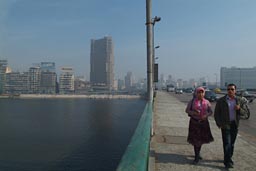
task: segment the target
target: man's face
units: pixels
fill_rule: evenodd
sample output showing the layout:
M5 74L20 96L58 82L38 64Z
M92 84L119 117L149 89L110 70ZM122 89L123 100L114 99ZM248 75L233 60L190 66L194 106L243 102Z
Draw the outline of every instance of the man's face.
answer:
M228 86L227 89L228 95L231 97L235 96L236 91L235 86Z

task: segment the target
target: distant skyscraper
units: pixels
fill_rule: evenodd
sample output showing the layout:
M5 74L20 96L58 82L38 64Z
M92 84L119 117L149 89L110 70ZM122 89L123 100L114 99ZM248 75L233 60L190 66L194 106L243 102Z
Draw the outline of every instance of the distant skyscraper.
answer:
M114 84L114 51L113 42L111 37L104 37L104 38L96 40L92 39L91 42L90 66L90 81L93 87L95 88L99 88L109 90L113 90Z
M125 77L125 89L127 90L131 90L133 82L132 79L132 72L128 72L126 76Z

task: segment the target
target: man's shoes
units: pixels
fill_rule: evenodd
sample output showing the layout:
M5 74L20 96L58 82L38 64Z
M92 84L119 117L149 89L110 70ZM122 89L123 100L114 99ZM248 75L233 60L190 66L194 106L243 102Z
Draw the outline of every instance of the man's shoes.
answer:
M203 160L203 159L199 154L199 160Z
M225 167L226 169L233 168L233 165L231 163L227 163L226 165L225 163Z
M199 158L195 158L197 159L194 159L193 164L196 165L199 163Z
M230 159L230 164L234 165L234 163L232 159Z

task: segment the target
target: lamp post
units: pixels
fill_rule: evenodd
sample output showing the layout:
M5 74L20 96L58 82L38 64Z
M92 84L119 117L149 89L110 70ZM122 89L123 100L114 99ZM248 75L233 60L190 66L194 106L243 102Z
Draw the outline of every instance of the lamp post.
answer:
M152 27L153 25L151 20L152 6L152 0L146 0L146 26L147 44L147 98L149 102L152 102L153 100L153 73L152 75L153 54L152 31Z
M152 8L152 0L146 0L146 24L147 42L147 98L149 102L152 102L153 100L153 71L154 53L153 55L154 49L153 50L154 46L153 40L154 42L153 33L153 28L155 23L159 21L160 21L161 18L159 17L151 18Z
M155 23L160 21L161 19L161 17L155 16L155 17L151 19L152 27L153 25L152 32L152 43L154 48L153 49L153 67L152 65L153 71L153 80L154 84L155 82L157 82L156 78L155 77L155 49L161 48L160 47L159 45L157 46L154 45L154 29ZM155 87L155 83L154 85L154 89Z

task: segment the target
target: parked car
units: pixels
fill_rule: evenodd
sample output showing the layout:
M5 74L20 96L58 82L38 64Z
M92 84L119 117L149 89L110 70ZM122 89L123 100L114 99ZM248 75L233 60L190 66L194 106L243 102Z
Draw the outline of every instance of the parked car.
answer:
M187 88L183 90L183 92L188 93L193 93L195 91L191 88Z
M179 88L176 88L175 90L175 94L183 94L183 90Z
M204 98L210 101L211 102L213 102L217 100L217 96L216 96L215 92L208 90L207 91L206 89Z

